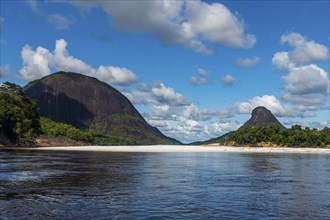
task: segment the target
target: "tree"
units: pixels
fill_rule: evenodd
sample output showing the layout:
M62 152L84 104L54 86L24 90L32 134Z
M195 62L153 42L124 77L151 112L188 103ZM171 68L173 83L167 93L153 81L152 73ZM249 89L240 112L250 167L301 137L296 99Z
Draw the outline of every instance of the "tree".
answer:
M37 113L37 104L33 101L26 97L23 93L21 87L13 83L7 82L0 85L0 142L7 144L6 138L14 145L23 145L28 146L33 145L36 135L40 132L40 128L39 117Z

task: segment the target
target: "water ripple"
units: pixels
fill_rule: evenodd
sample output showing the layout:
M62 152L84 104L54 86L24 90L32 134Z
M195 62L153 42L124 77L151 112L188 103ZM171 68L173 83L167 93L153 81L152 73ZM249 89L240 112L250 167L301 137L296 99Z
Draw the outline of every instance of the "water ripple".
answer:
M58 152L0 152L0 207L1 219L133 219L217 219L221 218L238 219L299 219L303 218L314 219L329 219L330 215L330 185L329 156L300 156L281 154L271 155L220 153L175 153L171 154L147 153L66 153Z

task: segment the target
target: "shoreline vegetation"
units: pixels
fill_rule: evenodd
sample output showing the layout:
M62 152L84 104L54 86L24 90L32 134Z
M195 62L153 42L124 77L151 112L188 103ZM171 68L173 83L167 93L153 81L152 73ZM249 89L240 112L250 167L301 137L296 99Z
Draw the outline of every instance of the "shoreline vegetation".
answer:
M137 146L67 146L35 147L29 148L31 147L0 148L0 150L30 151L55 151L62 152L60 151L73 152L110 152L145 153L192 153L205 152L234 153L268 153L266 154L275 153L285 153L318 154L330 154L330 148L303 148L281 147L261 147L231 146L224 146L206 145L202 146L192 145L141 145Z
M280 130L279 126L273 125L268 126L270 127L264 127L256 126L245 128L241 128L235 131L230 132L220 137L211 139L207 141L203 142L195 142L201 145L206 145L213 144L229 146L239 146L262 147L296 147L303 148L307 147L324 148L330 148L330 128L325 127L324 129L320 130L317 129L303 128L299 125L295 125L290 128Z

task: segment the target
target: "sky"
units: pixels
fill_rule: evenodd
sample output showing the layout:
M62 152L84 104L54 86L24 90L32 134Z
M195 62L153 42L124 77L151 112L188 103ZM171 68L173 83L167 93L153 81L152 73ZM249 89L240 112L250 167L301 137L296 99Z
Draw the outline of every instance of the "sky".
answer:
M238 128L249 119L253 108L263 105L270 110L284 126L288 127L297 124L307 127L320 129L330 127L329 70L330 17L329 12L329 1L192 1L133 0L127 1L67 1L53 0L38 1L32 0L24 1L0 0L0 82L10 81L23 86L32 80L38 79L58 71L71 71L98 78L119 90L129 99L149 123L156 127L166 135L177 139L185 143L217 137Z

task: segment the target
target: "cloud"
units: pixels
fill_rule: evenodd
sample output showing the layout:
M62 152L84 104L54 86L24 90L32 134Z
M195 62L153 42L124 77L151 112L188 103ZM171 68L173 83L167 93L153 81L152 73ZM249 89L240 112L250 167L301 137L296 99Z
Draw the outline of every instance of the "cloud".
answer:
M213 117L219 115L216 111L211 111L206 109L202 109L198 108L195 104L191 103L190 105L184 107L182 116L183 115L186 119L191 119L197 121L205 121L209 120Z
M323 94L325 95L329 93L329 81L327 72L321 68L316 65L312 64L311 65L299 67L295 67L290 69L288 75L282 77L285 83L284 88L292 94L294 95L317 94Z
M25 45L22 49L21 54L24 66L19 71L22 78L22 79L27 80L33 80L41 78L50 74L51 74L50 68L50 64L52 57L51 53L46 49L41 47L38 47L35 52L32 49L29 45Z
M221 79L222 84L225 86L233 86L236 82L236 78L231 75L228 74L228 75L223 76Z
M38 5L38 1L34 0L28 0L27 3L28 5L34 13L45 20L49 21L47 22L54 25L57 30L63 30L68 29L74 22L72 21L74 20L59 14L49 14L39 10Z
M187 11L191 16L187 19L191 22L188 23L194 33L200 34L211 42L236 48L250 48L255 44L256 40L254 36L249 34L244 34L244 23L237 17L233 14L223 5L219 3L214 3L210 4L200 1L187 1L186 3Z
M27 0L27 3L28 5L32 10L33 11L37 13L39 13L38 5L36 4L38 4L37 0Z
M314 63L312 62L324 61L329 59L329 52L327 47L323 45L317 43L313 41L309 41L299 33L293 33L295 32L291 33L285 34L281 36L281 42L289 44L293 49L293 51L289 52L288 55L290 60L297 65L304 65Z
M284 51L275 53L272 59L272 64L277 69L286 72L286 75L282 77L284 84L283 86L284 94L282 94L282 99L292 103L301 111L316 110L323 108L329 93L329 88L330 82L326 71L312 62L324 61L329 58L328 48L313 41L309 41L299 33L290 33L282 35L281 40L282 43L286 43L294 49L291 51Z
M160 106L167 105L168 105L172 107L189 105L191 102L181 94L177 92L172 88L171 87L167 87L163 82L159 81L150 85L143 83L139 83L138 87L133 90L129 90L123 91L124 95L128 97L132 103L137 104L141 104L146 105L151 104Z
M199 75L203 77L207 77L211 75L211 73L207 70L202 68L198 68L197 71Z
M209 83L209 80L206 78L199 78L192 76L188 78L190 79L189 80L191 84L195 86L204 85Z
M255 56L256 57L248 58L238 58L236 61L236 65L240 67L249 68L254 66L258 64L260 60L260 58Z
M239 127L236 123L224 122L214 122L202 123L193 119L188 119L182 116L178 116L171 120L163 120L147 119L148 123L159 128L163 133L167 135L180 140L185 143L190 143L196 141L201 141L220 136L230 131L235 130Z
M319 94L311 94L297 95L286 93L288 94L284 94L281 96L283 100L296 104L300 110L304 111L309 110L317 110L321 109L325 102L327 97L325 95Z
M9 70L9 65L3 65L5 66L0 66L0 78L2 78L6 77L10 75Z
M189 102L184 96L180 94L175 92L173 88L166 87L163 83L159 83L159 84L151 89L151 93L153 97L157 100L158 104L159 103L165 104L164 103L172 105L184 105L182 106L189 104Z
M81 60L69 55L69 53L66 48L68 44L65 40L61 39L56 41L55 51L51 52L45 48L39 47L34 51L29 45L23 46L21 53L24 66L19 71L20 75L23 80L31 80L38 79L45 76L49 75L53 69L61 71L66 71L75 72L95 77L101 80L110 84L124 85L128 85L137 82L138 80L137 76L130 70L124 67L104 66L102 65L95 69Z
M299 111L299 110L287 105L282 105L278 99L275 96L271 95L265 95L261 96L256 96L249 100L245 102L239 102L235 104L236 111L240 114L251 114L252 110L255 108L259 106L263 106L270 110L275 116L286 117L294 117L299 116L301 117L305 115L303 115L303 111Z
M272 59L272 63L275 68L282 71L287 71L295 67L295 66L294 62L293 64L289 57L289 53L287 52L279 52L275 53Z
M200 76L201 77L197 77L191 76L189 78L190 83L195 86L204 85L209 83L211 79L211 72L210 72L207 70L206 69L198 68L197 71Z
M164 43L170 45L179 45L184 46L204 55L210 55L215 52L207 46L211 44L223 45L235 48L251 48L256 42L255 36L245 33L245 24L238 16L232 13L223 5L219 3L208 3L199 0L195 1L141 1L128 3L120 1L105 1L91 2L71 1L72 4L84 10L96 7L100 7L111 17L113 25L119 30L127 32L148 32L158 38Z
M123 92L126 97L135 104L142 104L149 108L143 115L150 124L159 128L165 135L176 138L184 142L189 143L193 141L204 140L215 137L237 128L237 124L230 123L228 120L222 120L233 116L231 110L221 111L213 111L206 109L200 108L195 104L181 94L175 91L174 89L167 86L162 82L155 82L149 85L144 83L139 83L136 88L130 88Z
M68 29L71 24L73 24L73 21L68 18L58 14L52 14L54 15L49 15L48 18L48 22L55 25L56 29L59 30L63 30Z
M294 50L288 52L284 51L275 53L272 60L274 67L280 70L289 70L295 67L303 66L315 63L313 62L325 61L329 59L329 52L327 47L323 45L317 43L313 41L307 41L305 37L298 33L288 33L290 34L285 34L281 36L281 42L289 44Z

